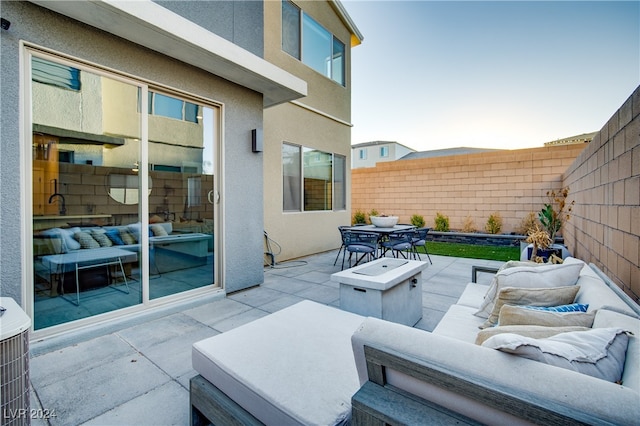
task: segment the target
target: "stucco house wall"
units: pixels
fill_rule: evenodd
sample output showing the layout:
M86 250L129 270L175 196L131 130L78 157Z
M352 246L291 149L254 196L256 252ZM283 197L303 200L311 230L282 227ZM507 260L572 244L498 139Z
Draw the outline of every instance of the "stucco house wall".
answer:
M276 258L276 262L332 249L340 238L336 227L350 221L350 179L349 175L351 134L351 66L352 32L339 15L336 3L328 1L294 1L294 3L345 44L345 82L344 86L321 74L302 62L283 51L281 38L282 26L282 2L264 1L265 25L265 59L306 81L308 85L308 97L265 109L264 114L264 181L265 209L264 230L282 248ZM347 205L345 209L292 212L283 212L283 187L282 146L284 142L344 156L346 160L346 177Z
M22 103L20 87L30 82L21 82L20 55L20 42L29 43L140 78L204 97L224 104L223 164L220 177L224 189L222 193L224 210L221 230L225 252L223 266L223 283L227 291L263 282L262 243L261 238L244 238L245 235L261 235L263 227L263 214L262 157L250 153L250 129L263 127L263 98L261 94L204 71L28 2L2 2L2 16L12 22L10 31L3 31L1 39L2 59L1 83L2 87L0 165L0 196L0 229L4 229L0 248L0 292L3 296L14 297L20 304L23 298L22 289L30 274L30 260L25 255L26 248L31 244L30 236L24 234L25 222L31 219L20 212L28 211L27 195L32 189L24 186L30 171L21 169L22 157L20 118ZM30 140L30 135L22 135L23 139Z

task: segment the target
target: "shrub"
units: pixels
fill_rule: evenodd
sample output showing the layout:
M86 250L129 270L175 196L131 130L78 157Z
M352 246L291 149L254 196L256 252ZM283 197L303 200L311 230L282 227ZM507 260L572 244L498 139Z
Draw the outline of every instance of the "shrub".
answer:
M366 217L365 213L359 210L357 210L354 214L352 219L352 223L355 224L366 224Z
M376 209L372 209L369 213L368 215L370 219L371 216L378 216L379 214L379 213Z
M434 230L436 231L445 232L449 231L449 217L443 215L437 211L436 215L435 220L435 225Z
M535 229L540 225L536 217L536 212L529 212L527 216L523 218L519 226L516 230L517 233L521 235L528 235L530 231Z
M492 234L496 234L500 233L502 226L502 219L499 213L497 212L493 212L489 217L486 224L485 229L488 233Z
M424 217L421 215L415 214L411 216L410 221L412 225L418 227L416 228L420 228L424 227L425 223Z
M474 222L472 218L468 215L463 223L462 232L467 233L473 233L477 231L477 229Z

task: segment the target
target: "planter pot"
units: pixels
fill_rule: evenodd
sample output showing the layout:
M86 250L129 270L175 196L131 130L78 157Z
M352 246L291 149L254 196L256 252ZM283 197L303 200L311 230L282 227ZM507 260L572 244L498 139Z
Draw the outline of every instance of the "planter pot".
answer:
M537 255L543 258L546 263L549 257L552 253L563 259L567 257L571 256L571 254L565 246L560 244L553 244L548 248L543 250L538 248ZM533 249L533 245L529 243L522 251L520 260L524 261L526 260L530 260Z
M370 219L372 224L377 227L386 228L392 228L398 223L399 217L395 216L383 216L385 217L377 216L371 216Z

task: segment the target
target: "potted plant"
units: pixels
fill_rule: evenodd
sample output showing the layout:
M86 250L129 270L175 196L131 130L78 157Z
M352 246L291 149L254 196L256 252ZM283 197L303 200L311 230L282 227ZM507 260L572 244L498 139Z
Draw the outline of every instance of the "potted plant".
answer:
M567 203L567 199L569 191L569 187L565 187L557 192L554 190L546 192L549 202L544 204L544 206L538 214L538 218L543 227L548 233L551 239L551 243L555 243L555 238L557 234L561 229L565 220L568 221L575 201Z
M570 219L570 215L575 201L567 202L569 187L565 187L558 191L552 190L547 192L548 201L538 214L538 220L542 226L542 230L536 223L534 227L529 229L526 242L531 244L523 251L521 258L525 257L524 252L527 252L526 259L542 262L546 262L550 255L555 255L563 259L570 254L563 245L555 244L555 238L565 222Z
M389 215L383 213L376 216L370 215L370 220L373 225L377 227L388 228L392 228L398 223L399 217L395 216Z

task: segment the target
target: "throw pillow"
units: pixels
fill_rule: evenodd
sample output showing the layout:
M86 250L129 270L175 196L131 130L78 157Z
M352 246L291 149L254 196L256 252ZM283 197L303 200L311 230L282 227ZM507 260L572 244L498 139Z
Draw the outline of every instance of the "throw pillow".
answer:
M537 361L578 372L612 382L617 382L621 380L629 338L626 331L620 328L598 328L585 331L569 332L542 339L536 339L509 333L496 335L486 340L481 346L495 349Z
M499 334L508 333L517 334L523 336L537 339L550 337L562 333L572 331L585 331L591 329L587 327L572 326L556 327L551 327L535 325L499 325L499 326L487 328L479 331L476 337L476 345L481 345L489 338Z
M579 290L579 286L573 285L568 286L547 288L527 288L509 287L503 288L499 291L499 295L495 303L492 311L488 318L480 328L486 328L496 325L498 322L500 311L503 305L520 305L549 306L573 303L574 300Z
M573 303L573 304L554 306L543 307L539 306L532 306L526 305L522 307L524 308L541 311L558 312L587 312L588 310L589 304Z
M168 234L163 226L156 224L152 224L154 225L150 225L150 228L153 233L154 236L168 236Z
M100 244L89 234L89 232L82 231L74 233L74 238L79 242L82 249L88 249L99 248Z
M114 246L112 242L106 234L105 230L100 229L98 230L91 230L91 236L98 242L101 247L109 247Z
M136 244L136 241L133 235L126 229L121 229L119 232L120 237L125 245L129 245Z
M595 311L590 313L584 312L561 312L547 311L531 309L530 307L521 306L503 305L500 311L498 325L533 325L553 327L572 326L591 327L593 323L595 315Z
M541 266L517 266L499 270L489 288L479 309L474 315L487 319L493 310L496 300L501 288L510 287L531 288L554 287L570 286L575 284L584 265L583 261L559 264L545 264Z
M116 228L106 229L105 233L110 240L111 240L114 245L123 245L125 244L121 237L120 238L120 233L118 229Z

